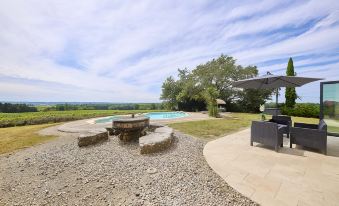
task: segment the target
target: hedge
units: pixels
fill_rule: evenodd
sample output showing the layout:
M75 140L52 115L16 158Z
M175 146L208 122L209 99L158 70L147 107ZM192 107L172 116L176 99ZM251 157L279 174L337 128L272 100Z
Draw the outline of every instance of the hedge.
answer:
M304 117L308 117L319 118L320 114L320 106L319 104L311 103L297 103L294 108L288 108L284 105L280 107L281 111L283 115L293 116Z

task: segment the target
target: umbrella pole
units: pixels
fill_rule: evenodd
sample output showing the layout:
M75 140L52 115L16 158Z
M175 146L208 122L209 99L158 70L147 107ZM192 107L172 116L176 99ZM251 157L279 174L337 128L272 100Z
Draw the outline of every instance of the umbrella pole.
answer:
M276 109L278 109L278 88L276 88Z

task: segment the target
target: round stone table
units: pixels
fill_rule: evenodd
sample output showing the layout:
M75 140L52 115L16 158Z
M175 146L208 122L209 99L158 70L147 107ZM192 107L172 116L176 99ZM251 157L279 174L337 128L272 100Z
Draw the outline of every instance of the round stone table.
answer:
M144 129L148 127L150 122L149 117L141 116L137 117L123 117L116 119L113 120L113 129L117 131L119 134L119 139L123 141L124 142L128 142L139 138L141 135Z

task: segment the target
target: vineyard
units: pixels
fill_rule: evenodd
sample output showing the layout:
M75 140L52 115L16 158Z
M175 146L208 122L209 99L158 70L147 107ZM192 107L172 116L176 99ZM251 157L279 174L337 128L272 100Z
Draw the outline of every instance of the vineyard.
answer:
M158 110L74 110L72 111L56 111L36 112L14 113L0 113L0 128L7 127L18 126L29 125L33 125L47 123L52 123L69 121L90 118L106 116L114 115L118 115L142 113L154 112Z

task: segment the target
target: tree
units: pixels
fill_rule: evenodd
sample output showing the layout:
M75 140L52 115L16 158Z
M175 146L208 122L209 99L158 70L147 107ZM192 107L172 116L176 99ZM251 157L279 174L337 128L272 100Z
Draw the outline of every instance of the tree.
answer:
M149 109L154 110L156 109L156 105L157 104L153 103L151 104L151 108Z
M287 87L285 93L285 103L286 107L293 108L295 106L297 97L296 91L294 87ZM296 73L294 71L293 61L292 58L289 58L288 65L286 71L286 75L289 76L296 76Z
M228 111L256 112L259 111L259 105L269 98L272 91L262 90L245 90L232 87L232 82L239 80L258 76L258 71L256 66L251 66L243 67L240 65L236 65L236 61L233 57L222 55L219 58L211 60L204 64L198 65L194 70L182 69L178 69L178 80L176 80L172 77L167 78L163 84L161 98L167 106L167 109L178 109L186 111L206 110L206 106L212 116L217 116L216 98L224 100Z
M0 113L14 113L31 112L37 112L37 108L33 106L31 106L24 104L20 104L2 103L0 101Z
M198 65L197 68L192 71L192 75L194 76L196 80L198 85L204 89L206 89L210 87L214 87L219 93L219 98L224 100L227 103L231 102L236 96L232 87L232 83L237 76L240 68L235 65L236 60L232 57L224 55L221 55L219 58L211 60L204 64Z
M266 99L269 99L272 93L272 90L264 89L259 90L257 89L244 89L242 93L240 94L238 104L244 111L253 112L259 112L259 109L260 105L264 104Z
M172 110L176 110L178 105L177 97L180 91L180 90L179 86L172 76L169 76L165 81L162 86L162 93L160 99L164 100L164 105L166 109Z

